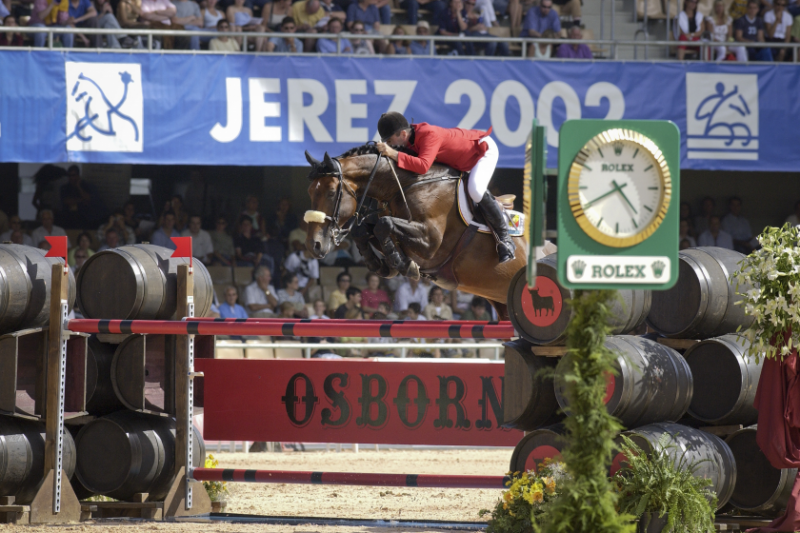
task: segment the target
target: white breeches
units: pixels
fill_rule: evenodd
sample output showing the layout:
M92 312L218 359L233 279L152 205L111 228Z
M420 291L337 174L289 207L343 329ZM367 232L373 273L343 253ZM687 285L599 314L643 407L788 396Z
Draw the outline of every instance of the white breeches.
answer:
M476 164L470 172L467 184L467 192L475 203L479 203L482 199L487 190L489 184L491 180L499 158L499 151L495 142L492 138L487 136L480 141L488 146L485 154Z
M737 59L735 60L738 62L747 62L747 55L746 48L742 46L718 46L714 48L716 57L716 61L723 61L727 55L728 52L731 52L735 54Z

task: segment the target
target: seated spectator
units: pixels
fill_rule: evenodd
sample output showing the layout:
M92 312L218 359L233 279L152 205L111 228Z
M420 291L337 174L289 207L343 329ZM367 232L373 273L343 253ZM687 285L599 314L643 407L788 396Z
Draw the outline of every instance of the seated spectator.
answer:
M345 303L339 306L336 310L334 318L339 319L347 318L349 312L358 311L358 318L361 318L362 311L361 307L362 297L362 291L355 287L349 287L346 292L347 299Z
M337 309L347 301L346 291L350 287L352 276L347 272L341 272L337 277L337 288L330 295L327 308L330 314L334 314Z
M733 19L725 11L725 0L715 0L712 11L705 20L707 28L715 42L726 43L733 39L733 31L732 27ZM747 57L745 48L740 46L727 46L723 44L714 47L717 62L725 60L729 52L736 55L736 60L742 62L746 61ZM680 218L686 218L682 212Z
M464 0L464 8L462 11L462 15L467 21L468 26L465 34L469 36L480 37L491 37L487 29L491 26L491 22L487 21L476 7L476 0ZM508 44L504 42L496 42L492 41L482 42L466 42L466 51L467 55L477 55L476 50L483 49L485 56L492 57L496 55L506 57L510 55Z
M238 290L233 286L228 286L225 290L225 303L220 304L218 308L219 312L221 318L226 318L245 319L249 318L246 309L237 303L238 297Z
M426 317L421 314L421 305L417 302L413 302L408 305L406 312L407 320L418 321L423 321L427 320Z
M285 301L280 303L278 307L278 317L281 318L291 319L295 318L296 312L296 308L294 303L290 301ZM285 337L280 336L276 337L280 340L292 340L296 339L293 336L289 337L290 336Z
M378 312L375 314L378 315L379 314L385 316L385 319L390 320L397 320L399 315L391 310L391 303L381 302L378 306ZM375 319L375 315L373 315L373 319Z
M338 18L344 23L346 19L346 12L333 0L320 0L320 4L326 13L327 21L325 17L319 22L318 27L324 29L331 18Z
M559 58L566 58L593 59L593 55L588 45L584 44L571 44L566 43L559 45L556 56ZM582 29L578 26L572 26L569 30L568 35L569 39L574 40L582 40Z
M280 200L277 211L266 217L267 227L270 233L273 237L277 237L284 247L288 246L288 237L292 230L298 227L298 219L295 213L291 212L291 201L287 196Z
M387 49L387 53L391 55L407 55L411 53L410 48L410 41L406 40L391 40ZM403 36L407 35L405 30L402 25L397 25L394 29L392 33L393 36Z
M267 27L267 32L271 29L277 30L285 18L292 15L292 0L274 0L270 3L268 3L262 11L262 15L264 23Z
M729 7L729 13L734 21L742 17L746 14L747 8L747 4L748 0L732 0Z
M296 26L296 31L300 33L316 33L319 23L328 17L325 10L321 5L320 0L301 0L292 4L292 17L293 21ZM305 50L313 50L317 39L309 38L303 42ZM327 23L326 20L323 24Z
M235 257L235 249L233 239L226 231L227 225L227 220L223 217L218 217L215 231L210 233L213 251L213 255L212 264L216 264L230 266Z
M447 6L443 0L400 0L399 6L407 11L407 23L410 25L417 25L419 16L418 12L421 7L431 12L434 20L436 20L440 12L445 10Z
M22 242L20 243L29 246L34 246L34 243L31 237L22 231L22 223L20 217L17 215L12 215L9 219L9 223L10 229L1 234L0 235L0 242L5 242L9 241L14 242L11 237L13 232L18 231L22 234Z
M746 15L734 21L734 39L739 42L765 42L763 20L758 15L759 5L757 0L748 0ZM773 59L771 49L767 48L747 48L748 58L751 61L764 61L771 62Z
M182 196L178 194L174 194L169 202L165 206L164 211L168 211L171 210L175 216L175 228L178 232L182 232L188 225L188 213L184 210Z
M316 47L317 53L330 54L335 54L337 51L337 41L332 39L325 38L317 39ZM338 34L342 32L343 24L341 20L337 18L332 18L328 23L326 33L333 34ZM346 38L343 37L339 39L341 53L353 53L353 48L351 42Z
M697 9L697 0L684 0L683 10L678 15L676 19L676 25L678 36L678 40L683 42L692 41L699 41L704 31L704 17ZM677 54L678 60L684 60L687 48L685 45L679 45ZM691 47L691 50L695 52L699 51L699 47Z
M177 245L171 240L174 237L180 237L180 233L175 228L175 214L170 210L165 212L164 212L161 218L161 225L155 230L150 238L150 243L156 245L175 250Z
M455 289L455 290L449 292L449 295L446 295L446 300L452 308L455 319L460 319L463 314L467 312L473 299L473 295L469 293Z
M218 9L217 4L217 0L205 0L205 4L202 6L201 15L203 19L203 26L205 29L213 32L218 30L218 24L220 20L226 20L225 12L224 9ZM199 172L195 171L194 176L199 175ZM199 212L202 206L196 206ZM191 208L194 206L188 206Z
M378 0L358 0L351 3L347 9L346 25L347 29L352 31L352 27L355 22L359 21L363 23L366 30L370 33L378 33L380 29L381 17L377 6Z
M286 260L284 266L287 273L292 273L298 276L299 286L307 295L308 288L317 285L319 278L319 261L306 249L292 253Z
M66 25L70 27L97 28L97 12L91 0L69 0L68 12L69 16ZM90 45L90 39L79 33L77 36L83 43L85 47ZM99 35L93 35L91 39L91 46L98 49L98 41Z
M552 30L556 35L560 33L561 29L560 19L557 13L552 8L552 0L541 0L540 5L531 7L526 14L524 19L520 36L524 37L541 38L546 30Z
M275 37L270 38L266 46L266 51L270 52L289 53L302 53L304 48L304 43L300 39L292 37ZM285 17L280 28L280 33L294 33L296 28L294 19L291 17ZM310 0L316 2L319 0Z
M432 50L434 56L436 53L435 47L433 47L432 42L428 40L414 40L410 42L409 48L412 55L431 55ZM430 24L426 21L422 20L417 23L416 32L416 36L430 36Z
M69 18L69 0L34 0L32 4L31 16L28 23L28 27L65 27ZM72 48L74 43L74 34L64 34L54 37L60 39L64 48ZM34 47L44 47L47 39L47 34L43 33L37 33L33 35Z
M314 313L308 318L313 319L330 319L325 313L326 309L326 305L324 301L320 299L318 299L313 302Z
M65 230L61 227L54 225L54 215L51 209L44 209L38 214L42 225L32 231L31 235L32 242L38 246L42 241L45 241L45 236L67 236ZM68 240L68 247L72 246L68 238Z
M9 31L0 32L0 46L7 46L16 47L23 46L24 43L23 38L21 33L16 33ZM7 28L11 28L18 27L17 21L14 16L9 14L2 18L3 26Z
M773 8L765 13L763 19L765 27L765 39L767 42L782 43L786 43L790 42L791 36L791 28L793 24L793 18L786 10L787 0L774 0ZM785 48L776 48L771 51L776 61L783 62L787 57L787 50L790 54L792 50Z
M423 313L427 320L453 320L453 312L451 307L444 302L444 294L442 288L435 286L430 289L429 295L430 303L425 306Z
M139 18L149 23L149 28L156 29L175 29L171 20L177 14L177 9L172 3L167 0L141 0L141 11L139 14ZM164 36L161 41L164 49L173 49L175 40L174 36Z
M306 247L305 243L307 238L307 224L304 220L300 220L298 227L291 231L288 238L289 242L289 249L292 251L303 251Z
M144 218L136 214L136 207L134 203L129 200L123 207L123 217L125 226L133 229L135 240L134 242L139 242L146 235L145 224L150 223L148 219L143 223Z
M685 250L691 248L692 248L692 244L690 240L687 238L683 238L679 240L679 251Z
M255 280L246 287L245 292L245 301L248 312L251 317L269 317L274 316L274 313L278 306L277 292L271 283L272 275L270 269L265 266L259 266L255 272Z
M800 200L794 204L794 213L788 216L785 222L790 224L794 226L800 225ZM1 236L0 240L4 240ZM13 222L12 225L13 228Z
M100 199L97 189L93 184L82 179L78 165L71 165L68 170L69 181L60 187L60 195L63 211L60 218L67 227L78 228L93 227L105 220L108 212Z
M210 264L214 254L213 245L210 234L201 228L201 217L198 215L192 215L189 219L189 227L180 234L184 237L192 237L192 255L206 265Z
M680 221L679 232L679 241L686 239L689 243L689 247L695 247L697 246L696 242L694 238L691 234L691 222L687 219L683 219Z
M87 259L96 253L91 248L91 242L92 244L91 236L86 232L82 232L78 237L77 246L69 250L68 255L68 264L74 268L75 268L77 263L75 255L76 253L81 252Z
M103 244L99 247L98 252L101 251L118 248L121 244L120 237L117 229L111 226L106 232L103 240Z
M706 231L709 227L710 218L714 215L716 208L715 200L712 197L708 196L702 200L702 214L695 217L694 226L695 234L699 235Z
M421 310L428 304L428 299L427 292L424 287L420 286L419 280L407 279L406 282L401 284L395 293L395 310L399 312L407 309L412 302L418 303Z
M74 271L75 276L76 275L89 257L89 254L85 251L80 249L76 249L74 253L74 264L70 264Z
M217 22L218 37L213 38L209 43L209 50L219 52L240 52L240 45L238 41L227 36L227 34L230 30L230 24L225 18Z
M176 14L170 19L176 29L183 29L191 31L198 31L204 26L204 20L197 2L193 0L170 0L173 4L176 10ZM177 48L183 49L200 50L200 35L193 35L188 37L178 37L176 41Z
M742 200L738 197L732 197L729 202L729 213L721 220L721 228L733 238L734 245L734 249L742 253L747 254L751 253L758 245L758 241L754 238L749 221L741 214L742 210Z
M491 321L492 317L487 308L488 301L481 297L475 296L472 300L469 309L461 316L461 320L470 321Z
M304 318L308 317L308 313L305 307L305 300L299 286L299 280L297 275L288 271L283 277L284 289L278 290L278 300L279 304L286 302L292 302L297 316Z
M120 0L117 6L116 16L119 23L122 28L140 29L145 28L149 28L151 25L149 21L140 18L141 10L141 0Z
M559 46L558 44L554 44L551 42L546 43L533 43L528 49L528 57L533 57L536 59L547 59L553 57L553 48ZM553 30L548 29L543 32L541 39L557 39L558 37ZM530 50L533 50L532 54Z
M374 55L375 53L373 42L369 40L358 37L367 33L362 22L356 20L351 27L351 32L353 36L350 41L353 47L353 53L360 55Z
M274 236L277 232L276 230L268 228L262 233L262 250L265 256L271 259L274 265L279 266L282 264L286 255L286 249L283 243L279 239Z
M229 6L226 13L227 19L233 31L239 31L263 33L269 31L266 19L254 17L251 7L245 6L245 0L234 0L234 4ZM255 51L260 52L266 50L266 37L257 37L255 40Z
M101 244L103 244L107 229L113 228L117 231L117 235L123 240L123 244L134 244L136 240L135 234L132 228L128 227L125 222L125 218L122 210L115 210L113 214L109 217L108 223L101 224L97 231L97 239Z
M734 250L734 245L733 240L730 234L722 230L721 227L720 217L716 215L711 215L709 222L709 229L698 236L698 246L714 246Z
M582 17L582 0L554 0L554 3L560 6L560 16L572 16L572 26L580 26L580 22Z
M264 218L259 214L259 199L254 195L248 195L245 201L245 207L240 216L246 216L250 218L253 229L255 233L260 235L262 231L266 229Z
M379 311L378 307L380 303L391 304L391 300L385 290L380 289L380 277L376 274L371 272L366 275L367 288L362 291L362 301L361 306L364 312L368 316Z
M273 272L275 268L273 259L262 252L262 240L253 231L250 217L242 216L239 222L239 231L234 240L235 253L237 266L257 266L261 265L266 266Z
M437 35L450 36L458 36L467 31L468 25L466 19L462 14L463 5L461 0L450 0L447 9L441 12L437 20L436 18L434 23L438 24ZM450 50L450 55L465 55L465 49L462 42L458 41L454 41L446 43Z

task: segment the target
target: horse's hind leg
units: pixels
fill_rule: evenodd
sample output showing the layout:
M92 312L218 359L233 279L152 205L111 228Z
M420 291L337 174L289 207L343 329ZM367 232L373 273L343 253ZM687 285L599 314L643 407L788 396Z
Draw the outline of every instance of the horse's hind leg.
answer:
M491 305L492 305L497 313L499 321L505 321L509 320L509 316L508 309L507 305L505 304L490 300Z

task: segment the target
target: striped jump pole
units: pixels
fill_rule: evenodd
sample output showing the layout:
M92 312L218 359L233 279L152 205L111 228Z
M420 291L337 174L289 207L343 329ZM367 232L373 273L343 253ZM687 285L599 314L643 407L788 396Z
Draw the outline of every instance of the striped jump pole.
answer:
M467 488L490 489L504 489L511 480L510 476L444 475L328 472L270 470L225 469L193 468L192 477L198 481L215 481L265 483L307 484L330 485L349 485L395 487Z
M351 319L312 319L306 318L302 319L270 318L259 317L255 318L225 318L203 317L187 317L182 320L196 322L241 323L318 323L323 320L327 323L350 324L357 320ZM456 321L439 321L447 324L470 325L503 325L510 324L510 322L492 321L464 320ZM397 320L369 320L370 323L385 324L392 324L404 322Z
M259 336L334 337L409 338L508 339L516 336L511 322L491 323L466 323L458 321L397 321L391 322L364 320L352 320L344 323L327 320L310 320L306 322L279 320L272 322L167 321L163 320L116 320L74 319L68 321L67 328L73 332L115 334L220 335Z

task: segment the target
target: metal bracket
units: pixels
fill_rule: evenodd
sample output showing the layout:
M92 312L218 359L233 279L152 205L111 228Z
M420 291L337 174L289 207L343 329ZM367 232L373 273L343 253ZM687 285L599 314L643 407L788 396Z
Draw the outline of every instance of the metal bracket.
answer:
M194 377L203 376L202 372L194 372L194 354L195 340L194 335L188 335L188 358L187 365L188 373L185 378L187 381L187 404L186 451L186 465L185 488L186 497L185 500L185 509L189 511L192 507L192 484L191 484L193 465L193 443L194 437L193 424L194 382ZM188 296L188 317L194 317L195 307L193 296Z
M57 418L57 428L55 440L56 458L54 468L54 483L53 506L53 514L60 513L61 505L62 477L61 473L63 468L63 445L65 394L67 342L69 334L62 328L59 334L59 357L58 394L59 398ZM62 323L66 322L69 310L68 301L63 299L60 302Z

